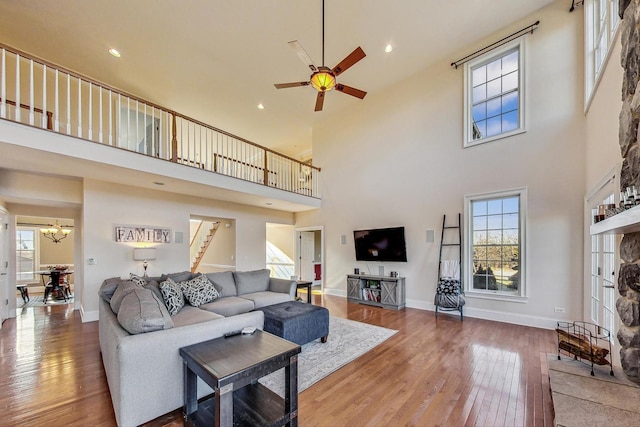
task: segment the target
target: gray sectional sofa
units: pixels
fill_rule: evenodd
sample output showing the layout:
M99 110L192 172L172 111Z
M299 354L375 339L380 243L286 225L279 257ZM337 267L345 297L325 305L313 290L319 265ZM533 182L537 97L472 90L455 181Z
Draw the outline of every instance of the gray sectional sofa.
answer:
M144 282L115 278L105 280L100 291L99 320L99 336L101 352L118 426L135 426L177 409L183 405L183 365L178 348L212 339L222 337L225 333L251 326L262 329L264 325L263 311L253 311L258 308L295 299L296 281L270 278L268 269L248 272L223 272L205 274L220 296L213 301L196 307L186 304L174 316L169 316L159 285L169 277L179 284L194 278L191 272L176 273L156 278L145 278ZM213 391L199 379L198 398L205 396Z

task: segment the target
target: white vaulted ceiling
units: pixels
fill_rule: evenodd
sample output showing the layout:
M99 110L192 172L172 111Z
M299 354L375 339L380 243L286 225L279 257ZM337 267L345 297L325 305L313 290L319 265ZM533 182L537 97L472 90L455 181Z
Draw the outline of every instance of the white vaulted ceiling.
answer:
M297 157L310 151L313 124L367 101L336 92L327 94L323 112L314 113L315 93L311 87L276 90L272 84L308 80L309 71L287 43L292 40L299 40L318 66L322 63L322 0L41 0L1 0L0 5L0 42L7 44L278 151ZM393 2L382 0L326 0L325 63L331 68L359 45L368 56L340 76L339 82L367 91L369 97L439 61L451 61L473 43L550 3L555 0L405 0ZM107 53L109 48L117 48L123 55L118 60ZM390 42L394 51L387 55L383 49ZM265 105L264 111L257 108L258 102Z

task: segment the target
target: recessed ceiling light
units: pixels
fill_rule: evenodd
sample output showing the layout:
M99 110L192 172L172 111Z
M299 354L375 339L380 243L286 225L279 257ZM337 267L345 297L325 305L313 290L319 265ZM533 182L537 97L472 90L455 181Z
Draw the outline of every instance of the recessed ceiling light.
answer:
M263 110L265 108L263 104L261 103L260 102L257 106L258 109Z
M120 52L116 49L115 48L111 48L110 50L109 48L109 53L113 56L117 58L121 57L121 56Z
M391 44L387 44L385 48L385 52L388 53L392 52L393 48Z

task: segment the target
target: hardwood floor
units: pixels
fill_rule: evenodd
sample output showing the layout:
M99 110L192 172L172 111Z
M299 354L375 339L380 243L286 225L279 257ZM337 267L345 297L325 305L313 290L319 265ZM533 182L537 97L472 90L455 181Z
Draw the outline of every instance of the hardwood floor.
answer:
M326 306L333 315L399 330L397 334L374 349L301 393L299 401L299 426L553 426L553 413L547 371L546 354L555 352L555 335L552 331L468 318L461 322L459 316L443 314L436 320L433 312L411 309L395 311L349 303L342 297L313 295L314 303ZM79 313L65 306L25 308L16 319L6 320L0 332L0 406L2 414L0 425L48 426L71 425L111 426L116 424L99 351L97 322L82 324ZM182 417L179 409L146 424L146 426L182 426Z

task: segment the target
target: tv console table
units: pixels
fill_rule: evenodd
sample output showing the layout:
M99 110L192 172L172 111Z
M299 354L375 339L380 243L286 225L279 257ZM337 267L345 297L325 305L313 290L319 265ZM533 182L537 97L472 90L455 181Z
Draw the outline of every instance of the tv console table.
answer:
M360 275L351 274L347 276L347 296L349 301L392 309L400 310L405 308L405 277L378 276L358 274Z

